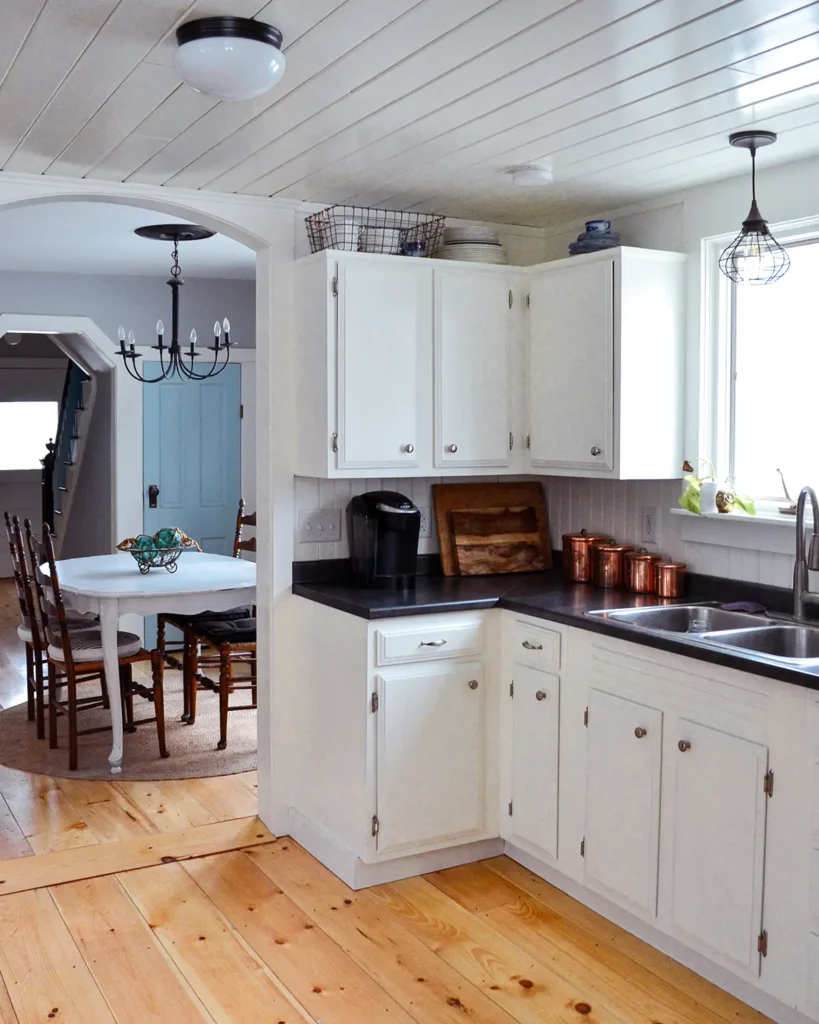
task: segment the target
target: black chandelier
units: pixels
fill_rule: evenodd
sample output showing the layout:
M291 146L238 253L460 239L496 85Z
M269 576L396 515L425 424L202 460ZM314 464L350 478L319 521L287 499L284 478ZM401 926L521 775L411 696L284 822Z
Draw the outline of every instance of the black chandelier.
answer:
M120 355L130 376L143 383L156 383L176 377L186 380L205 380L222 372L230 361L230 323L226 317L221 324L216 320L213 327L214 343L205 350L213 353L212 363L204 373L195 369L195 362L203 353L196 350L197 336L195 329L190 331L188 352L184 352L179 340L179 289L185 283L181 278L178 248L179 242L202 240L213 236L215 232L197 225L167 224L137 228L134 233L145 238L173 242L171 277L167 282L172 292L172 327L170 344L164 344L164 325L161 319L156 324L157 344L151 347L158 352L161 371L160 376L145 378L137 368L137 361L141 356L135 351L136 339L133 329L126 334L123 325L118 328Z
M732 133L729 137L729 145L750 150L752 165L752 203L747 217L743 223L739 234L720 256L719 263L720 269L733 283L755 285L772 283L782 277L790 267L790 258L785 248L778 243L771 233L757 206L755 188L755 161L757 149L774 143L778 136L772 131L750 130Z

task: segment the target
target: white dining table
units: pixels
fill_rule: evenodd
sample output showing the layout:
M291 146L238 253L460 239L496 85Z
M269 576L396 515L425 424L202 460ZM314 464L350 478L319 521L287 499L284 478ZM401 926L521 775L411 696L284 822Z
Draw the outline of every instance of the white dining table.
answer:
M211 610L216 612L254 604L256 595L256 566L253 562L226 556L185 551L178 559L176 572L172 573L163 568L155 568L143 576L131 554L121 553L64 560L56 563L57 575L65 603L76 611L99 614L105 672L108 682L118 679L117 633L120 617L131 613L146 616L167 612L194 614ZM121 701L112 699L110 703L113 737L109 759L111 774L118 774L121 770L123 754L123 722ZM47 576L50 570L47 564L40 568Z

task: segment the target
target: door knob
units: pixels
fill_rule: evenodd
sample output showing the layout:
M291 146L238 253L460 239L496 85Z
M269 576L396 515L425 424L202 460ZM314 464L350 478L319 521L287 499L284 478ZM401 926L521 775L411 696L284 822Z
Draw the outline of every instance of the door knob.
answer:
M678 743L678 748L682 753L686 752L691 749L691 743L686 740L680 740Z
M150 484L148 490L149 508L157 508L158 504L159 486L155 484Z
M414 451L414 445L410 443L403 446L402 450L408 454L412 454Z
M455 453L459 450L457 444L451 444L447 446L447 451L451 453Z
M597 446L593 446L590 450L591 455L595 457L601 455L601 448Z
M638 727L634 729L634 734L636 738L641 739L647 735L647 730L642 727Z
M474 679L473 679L468 682L468 684L469 688L473 690L477 689L479 685L478 681Z
M547 698L546 691L538 690L535 695L537 701L542 701Z

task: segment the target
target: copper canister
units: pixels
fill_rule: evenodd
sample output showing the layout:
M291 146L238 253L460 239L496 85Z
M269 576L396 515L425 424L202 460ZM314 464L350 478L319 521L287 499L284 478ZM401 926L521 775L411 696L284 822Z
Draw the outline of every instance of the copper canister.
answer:
M682 596L684 586L685 564L669 562L658 562L655 567L656 581L656 592L660 597L673 598Z
M632 546L613 543L605 543L594 546L593 553L592 580L595 586L610 589L615 589L623 586L625 571L625 554L632 550Z
M574 582L589 582L592 577L592 550L594 546L609 541L607 536L590 534L584 529L577 533L569 533L563 535L562 559L563 571L566 578Z
M654 593L656 589L656 573L655 569L656 563L660 561L661 555L649 553L645 548L641 548L636 551L627 552L625 556L625 581L626 589L635 593Z

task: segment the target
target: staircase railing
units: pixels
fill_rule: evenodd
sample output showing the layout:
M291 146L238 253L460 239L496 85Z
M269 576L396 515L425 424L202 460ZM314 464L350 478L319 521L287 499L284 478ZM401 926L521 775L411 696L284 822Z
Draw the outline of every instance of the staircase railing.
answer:
M59 410L56 438L48 446L48 453L42 461L43 469L42 479L43 487L43 518L55 532L55 518L63 513L63 497L67 491L68 469L73 465L77 438L77 415L83 408L83 382L88 379L84 371L72 361L68 363Z

